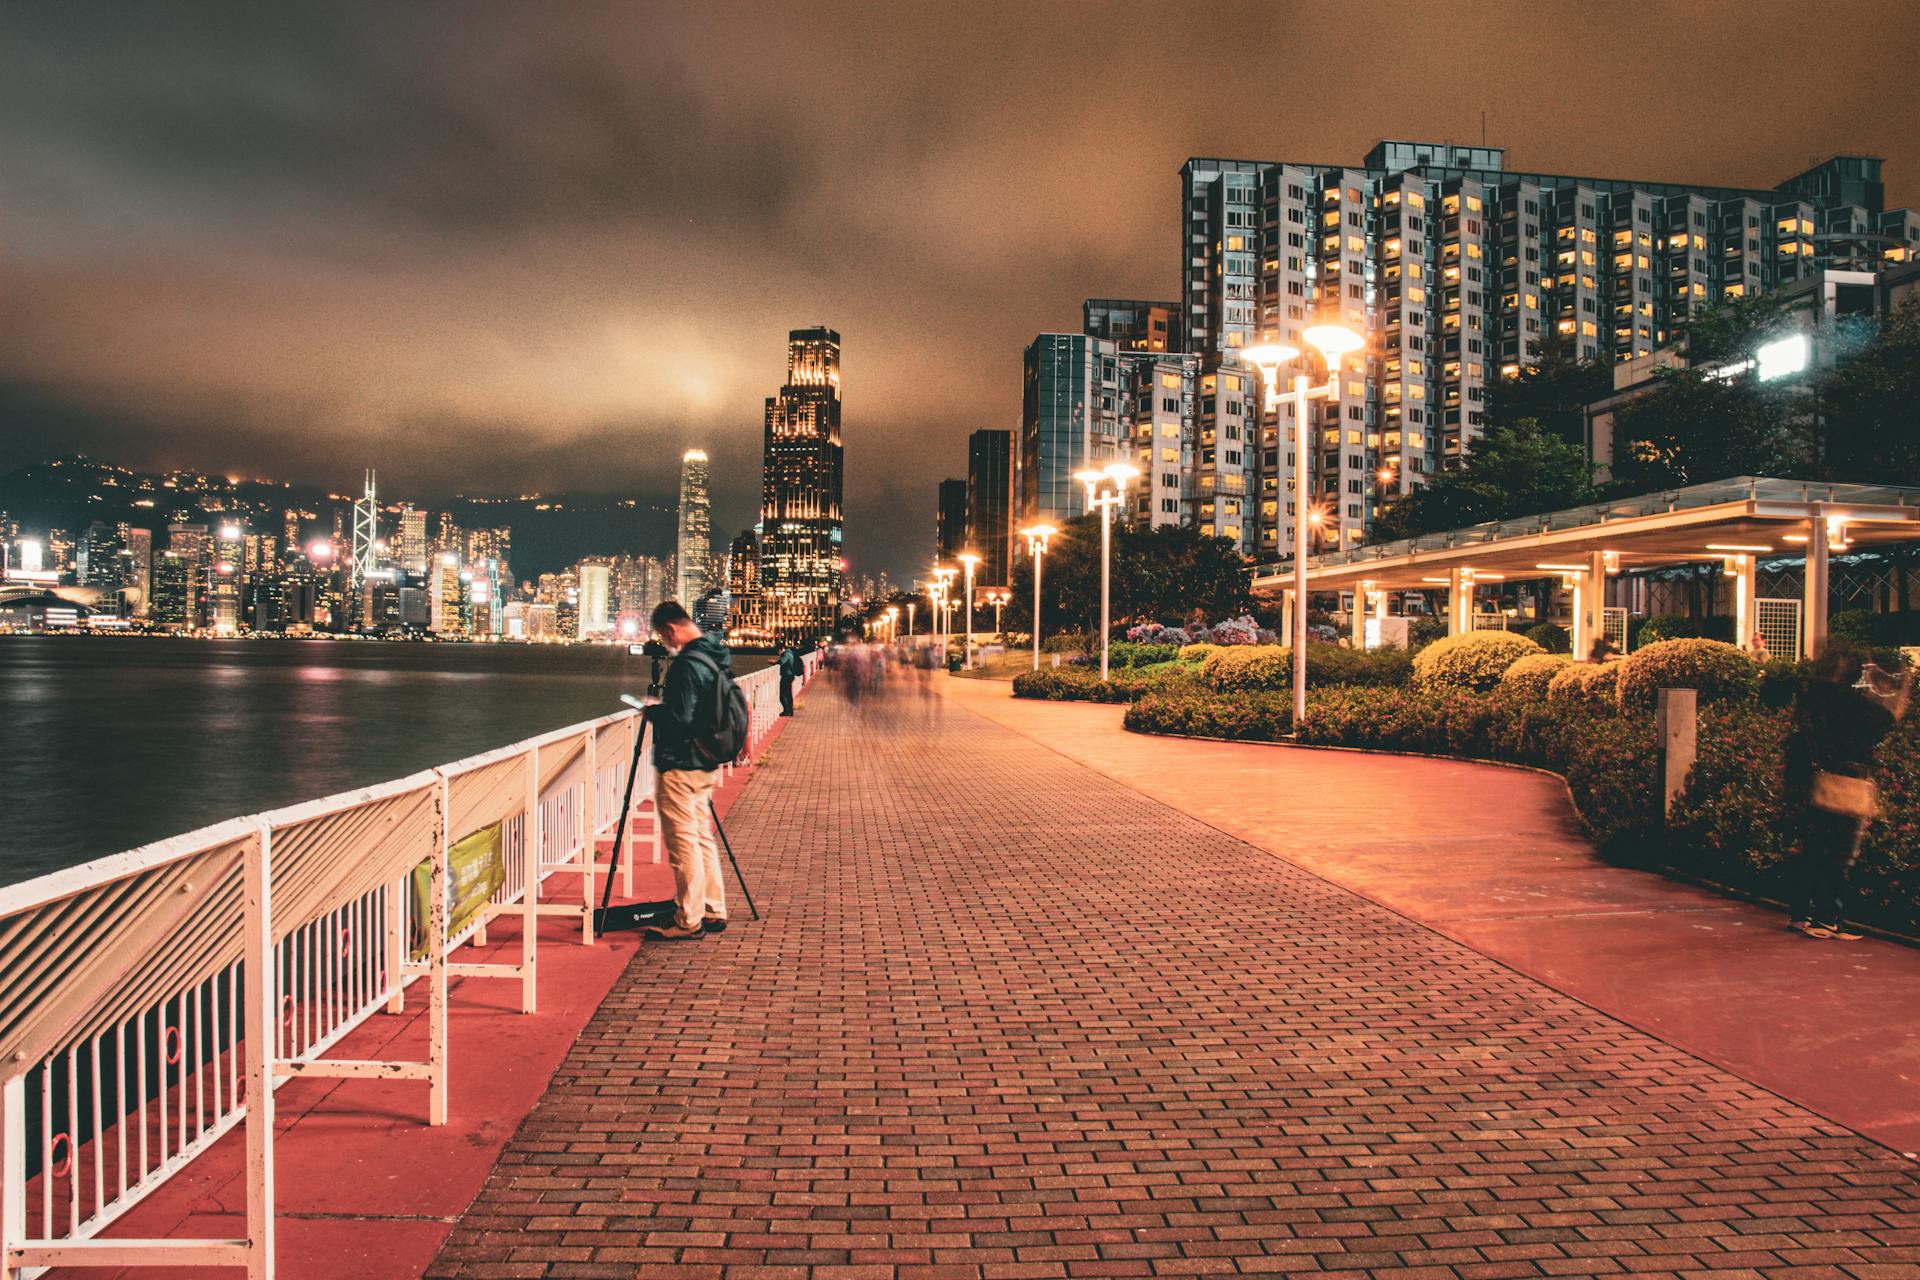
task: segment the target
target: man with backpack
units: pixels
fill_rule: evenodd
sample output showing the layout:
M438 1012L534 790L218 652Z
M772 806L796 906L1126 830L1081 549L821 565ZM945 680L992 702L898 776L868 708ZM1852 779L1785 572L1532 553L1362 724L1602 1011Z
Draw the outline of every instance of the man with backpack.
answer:
M790 717L794 715L794 685L803 668L803 662L789 643L783 640L777 659L779 674L779 698L782 709L780 715Z
M726 929L727 916L722 868L710 816L716 769L734 759L745 744L747 713L745 699L733 680L730 649L722 642L702 632L679 602L665 601L651 614L651 627L674 654L659 701L646 712L653 735L653 762L658 776L656 805L676 887L676 918L672 924L649 927L647 936L672 940L696 938Z

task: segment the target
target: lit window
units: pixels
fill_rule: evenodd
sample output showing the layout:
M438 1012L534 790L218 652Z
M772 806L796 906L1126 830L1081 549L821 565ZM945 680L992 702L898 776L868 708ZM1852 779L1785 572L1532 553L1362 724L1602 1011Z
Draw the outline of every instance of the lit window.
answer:
M1424 197L1418 193L1409 193L1406 198L1407 205L1412 208L1424 208Z

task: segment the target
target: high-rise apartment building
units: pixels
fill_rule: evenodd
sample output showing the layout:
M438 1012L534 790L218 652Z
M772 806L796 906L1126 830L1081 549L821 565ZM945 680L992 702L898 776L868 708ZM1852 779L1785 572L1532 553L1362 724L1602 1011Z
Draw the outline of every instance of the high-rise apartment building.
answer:
M935 559L937 563L950 564L962 551L969 550L968 527L968 482L964 479L945 479L939 484L935 526Z
M1181 309L1177 302L1122 299L1087 299L1083 304L1083 332L1089 336L1113 341L1118 350L1157 353L1177 351Z
M790 331L786 385L766 402L759 577L761 608L760 623L773 638L807 641L830 633L837 617L844 568L842 508L844 452L841 434L840 337L833 329L818 327Z
M1086 512L1084 487L1073 477L1076 470L1102 467L1127 455L1126 434L1118 410L1121 359L1114 341L1080 334L1038 334L1023 356L1023 398L1014 506L1020 523L1057 522Z
M975 575L980 585L1007 585L1010 581L1013 528L1011 516L1012 434L1010 430L978 429L970 435L966 489L966 540L983 559Z
M1560 335L1574 355L1628 361L1670 341L1679 325L1703 307L1787 285L1821 267L1910 260L1920 249L1920 214L1884 208L1878 159L1837 156L1767 191L1510 171L1503 148L1383 140L1357 166L1192 158L1182 168L1180 349L1199 357L1202 380L1238 366L1237 351L1265 340L1306 348L1301 333L1314 322L1346 323L1369 338L1339 373L1339 397L1311 407L1313 473L1304 488L1323 514L1323 536L1333 546L1359 542L1378 507L1457 461L1482 431L1489 383L1537 358L1549 334ZM1255 555L1290 555L1294 423L1285 407L1259 421L1251 478L1255 532L1244 539ZM1232 416L1224 404L1215 411L1215 465L1224 468ZM1225 471L1215 479L1216 523L1224 510Z
M120 530L126 562L123 585L130 589L134 615L144 617L150 614L152 583L153 537L150 529L122 524Z
M711 517L708 457L702 449L689 449L683 455L679 492L676 560L678 576L676 598L688 609L711 588Z

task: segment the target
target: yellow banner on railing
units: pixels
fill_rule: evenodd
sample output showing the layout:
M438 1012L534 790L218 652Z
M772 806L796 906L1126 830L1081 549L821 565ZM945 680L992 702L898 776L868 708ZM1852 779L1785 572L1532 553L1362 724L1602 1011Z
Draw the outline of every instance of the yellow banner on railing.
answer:
M503 828L498 821L456 841L448 850L447 921L446 933L449 938L457 936L503 885L505 878ZM413 906L411 949L414 960L426 956L427 948L432 862L431 856L412 868Z

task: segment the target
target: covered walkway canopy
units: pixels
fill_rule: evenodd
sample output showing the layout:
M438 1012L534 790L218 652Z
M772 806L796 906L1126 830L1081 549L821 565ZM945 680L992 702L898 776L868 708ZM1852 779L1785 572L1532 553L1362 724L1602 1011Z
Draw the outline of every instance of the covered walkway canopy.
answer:
M1450 634L1470 628L1474 585L1511 579L1557 577L1574 592L1575 652L1584 652L1602 625L1606 576L1624 571L1723 560L1736 583L1736 635L1744 641L1754 630L1755 568L1758 558L1804 558L1806 564L1802 648L1808 656L1819 651L1827 631L1828 554L1920 539L1920 488L1739 478L1312 556L1307 570L1308 590L1354 591L1357 602L1396 591L1447 591ZM1291 561L1256 569L1252 586L1261 594L1287 593L1294 579Z

